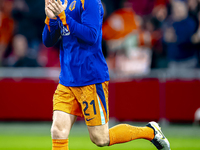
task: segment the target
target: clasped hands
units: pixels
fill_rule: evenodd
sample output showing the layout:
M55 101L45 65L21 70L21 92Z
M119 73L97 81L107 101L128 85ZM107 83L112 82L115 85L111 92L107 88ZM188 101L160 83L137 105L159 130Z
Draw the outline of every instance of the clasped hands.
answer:
M45 0L45 12L48 17L52 19L55 18L57 17L55 16L57 16L66 9L68 2L69 1L65 0L65 2L66 3L62 4L61 0Z

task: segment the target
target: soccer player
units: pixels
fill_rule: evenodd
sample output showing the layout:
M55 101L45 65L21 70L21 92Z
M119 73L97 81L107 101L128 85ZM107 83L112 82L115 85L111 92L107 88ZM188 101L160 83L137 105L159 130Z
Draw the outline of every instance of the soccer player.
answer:
M89 133L92 142L101 147L106 146L110 146L114 144L127 142L133 140L142 138L151 141L158 149L165 150L170 150L169 142L165 137L157 123L151 122L144 127L137 127L126 124L120 124L109 129L108 124L109 119L108 100L108 91L109 75L107 65L101 50L102 29L102 23L104 11L100 0L45 0L45 11L47 16L45 22L46 24L43 33L43 42L48 47L53 46L61 37L60 54L61 71L59 79L59 84L53 98L53 121L51 130L52 140L52 150L68 150L68 137L71 128L77 117L78 116L84 117Z

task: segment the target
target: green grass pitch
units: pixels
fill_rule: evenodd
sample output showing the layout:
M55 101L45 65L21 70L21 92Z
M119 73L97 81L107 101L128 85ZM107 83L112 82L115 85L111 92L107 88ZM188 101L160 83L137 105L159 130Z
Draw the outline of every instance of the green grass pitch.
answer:
M0 123L0 150L51 150L51 145L50 128L51 124L49 122L33 123L7 123L3 122L5 123ZM148 141L142 139L133 141L123 144L119 144L108 147L100 148L96 146L91 142L85 125L81 123L76 123L72 129L69 139L69 149L72 150L130 150L156 150L156 148ZM170 125L162 127L162 130L167 137L170 142L172 150L200 150L200 126L184 125ZM132 125L141 126L146 125L143 123L131 123Z

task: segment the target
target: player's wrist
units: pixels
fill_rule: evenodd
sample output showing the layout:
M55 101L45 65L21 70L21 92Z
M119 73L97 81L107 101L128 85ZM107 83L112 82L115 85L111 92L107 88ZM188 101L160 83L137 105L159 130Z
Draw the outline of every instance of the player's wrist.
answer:
M57 18L52 18L54 19L47 17L49 16L46 16L45 23L46 24L50 26L52 26L56 23L54 22L57 22Z
M61 20L61 18L65 18L65 11L62 11L61 13L56 16L59 17Z
M61 20L64 25L68 24L66 22L66 16L65 11L63 11L56 17L59 18Z

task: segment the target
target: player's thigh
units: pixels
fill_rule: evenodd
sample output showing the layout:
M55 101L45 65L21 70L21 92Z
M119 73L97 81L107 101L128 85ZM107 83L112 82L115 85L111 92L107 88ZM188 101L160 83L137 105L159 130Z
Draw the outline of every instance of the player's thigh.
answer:
M74 115L72 115L62 111L54 111L53 116L53 121L51 129L52 134L52 138L57 138L55 139L59 138L64 139L68 138L69 133L77 117Z
M87 126L88 128L89 133L90 137L93 142L102 141L109 142L109 130L108 123L106 123L106 124L98 126Z
M74 94L70 88L71 87L69 87L59 84L54 94L53 99L53 110L56 111L60 111L77 116L83 117L82 110L81 111L81 106L77 100Z
M71 88L71 89L75 95L78 101L81 106L82 112L84 116L86 124L86 125L91 126L96 126L105 125L109 120L108 98L108 82L104 82L104 83L95 84L82 87L77 87Z

